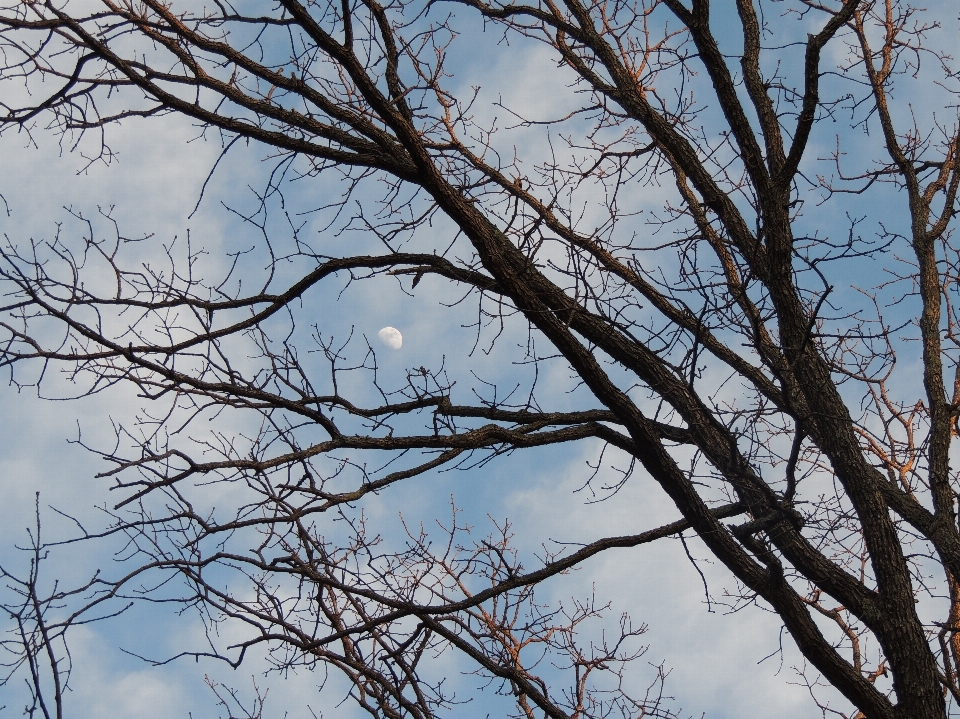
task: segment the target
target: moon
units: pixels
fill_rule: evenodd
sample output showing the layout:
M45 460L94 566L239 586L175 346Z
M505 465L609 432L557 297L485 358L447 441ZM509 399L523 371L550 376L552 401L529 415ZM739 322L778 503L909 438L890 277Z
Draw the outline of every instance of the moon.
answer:
M378 332L378 336L383 343L388 347L395 350L399 350L402 346L402 342L403 340L400 331L393 327L388 326L383 328Z

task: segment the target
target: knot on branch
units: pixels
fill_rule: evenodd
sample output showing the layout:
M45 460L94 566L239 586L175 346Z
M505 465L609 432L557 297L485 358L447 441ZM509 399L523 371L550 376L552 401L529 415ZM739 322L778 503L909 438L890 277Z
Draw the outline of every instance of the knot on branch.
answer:
M783 521L788 522L797 532L805 525L805 519L798 511L788 504L779 504L769 513L739 525L734 525L730 527L732 533L741 541L745 540L760 532L765 531Z

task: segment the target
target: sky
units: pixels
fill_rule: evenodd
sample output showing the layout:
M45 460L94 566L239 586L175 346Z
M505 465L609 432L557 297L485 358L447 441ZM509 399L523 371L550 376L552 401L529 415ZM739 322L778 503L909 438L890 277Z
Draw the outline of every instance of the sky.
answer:
M10 212L0 219L1 231L13 242L60 236L76 240L86 229L75 215L93 218L94 231L109 237L115 223L125 237L150 236L135 247L144 262L162 263L165 245L182 249L187 241L206 250L199 269L222 273L228 253L262 246L262 235L232 211L249 207L271 166L260 147L242 147L230 153L207 180L221 148L182 118L171 117L129 121L108 131L116 159L108 164L84 160L84 147L61 146L51 133L35 133L36 147L15 132L0 136L0 191ZM781 635L778 619L760 606L731 611L721 603L706 603L701 572L715 601L736 585L723 568L712 563L694 538L687 543L695 568L680 541L671 539L637 549L608 552L568 575L545 583L542 595L557 602L594 595L609 602L612 627L624 612L649 627L640 642L648 646L634 680L642 685L661 664L670 672L665 689L684 716L725 718L776 715L788 719L819 713L793 669L803 661ZM121 617L75 629L70 637L74 667L67 716L164 719L226 715L208 684L234 686L250 702L257 687L269 689L264 717L358 716L338 678L330 678L321 694L318 673L265 674L266 662L256 655L237 670L211 662L176 661L157 668L131 654L163 658L205 640L197 617L161 606L137 606ZM373 498L364 506L369 518L387 537L400 537L401 522L428 524L448 510L452 498L482 534L509 517L520 549L533 555L544 542L582 542L598 536L636 533L678 518L675 510L648 477L636 476L611 500L601 501L583 484L600 452L596 443L583 443L558 449L526 451L471 471L432 474ZM105 521L100 506L112 503L99 459L82 446L109 447L115 423L132 423L142 404L122 386L79 400L65 401L77 388L56 375L45 386L45 397L4 384L0 393L0 564L21 568L37 492L45 538L67 538L77 527L56 509L91 527ZM328 336L342 340L353 332L352 352L363 354L366 341L377 348L380 378L386 385L401 386L408 368L448 366L451 376L529 383L529 369L508 364L525 338L524 328L514 322L488 354L492 329L476 330L476 305L442 306L447 286L427 277L414 293L392 280L370 287L333 282L305 300L300 310ZM534 44L497 44L493 31L461 40L454 67L460 87L483 86L475 111L480 121L509 107L532 117L555 116L564 106L568 78L554 70L548 51ZM339 191L336 179L305 179L286 185L283 209L274 198L268 225L273 236L289 241L286 210L303 225L300 234L334 251L349 246L378 247L370 237L325 235L323 213L298 215ZM118 545L107 541L62 548L46 564L49 578L76 585L100 567L118 572ZM583 401L561 368L539 380L542 392L562 410ZM410 250L443 246L451 229L440 221L409 240ZM456 713L466 718L496 715L500 706L488 693ZM23 696L16 685L0 694L0 717L20 716ZM651 208L663 197L657 188L639 188L623 199ZM480 681L454 660L449 680L469 692ZM531 159L547 149L547 136L526 134L520 152ZM402 332L402 346L385 348L377 337L384 327ZM254 282L258 275L255 251L240 269ZM370 393L361 377L344 378L348 390ZM593 488L615 480L616 472L605 464ZM828 130L814 138L826 152L836 131ZM820 697L845 710L843 701L822 688ZM243 419L229 418L225 428L244 431Z

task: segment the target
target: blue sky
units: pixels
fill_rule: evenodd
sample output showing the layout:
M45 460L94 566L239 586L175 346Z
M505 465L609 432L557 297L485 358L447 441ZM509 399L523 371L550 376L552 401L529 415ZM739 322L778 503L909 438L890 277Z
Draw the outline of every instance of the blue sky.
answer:
M271 166L258 146L236 148L221 162L195 212L199 192L220 150L215 142L196 139L197 129L180 117L127 122L108 131L117 161L86 165L84 147L62 148L50 133L37 132L37 148L13 132L0 137L4 167L0 187L11 213L0 219L4 233L15 242L52 237L58 229L67 242L85 230L64 208L96 219L98 210L109 213L127 237L154 236L134 248L144 261L163 262L162 244L191 242L208 250L200 265L208 273L224 272L224 254L251 247L240 271L253 283L261 272L262 235L227 209L247 209ZM649 662L672 670L666 689L686 715L725 718L775 714L790 719L817 711L791 669L802 661L785 641L783 653L760 662L780 648L779 621L757 606L732 614L719 605L708 612L700 579L678 540L667 540L641 549L609 553L543 586L543 596L559 602L595 594L612 603L608 615L614 626L622 611L650 627L641 642L650 646L635 675L638 685L651 677ZM605 534L630 534L676 519L676 511L647 477L637 476L611 500L602 503L582 487L600 448L591 442L568 447L524 452L468 472L449 472L422 477L371 499L363 509L388 539L401 539L401 517L409 525L444 517L452 497L482 535L504 518L512 518L519 548L531 558L545 541L580 542ZM321 676L308 672L264 676L265 661L256 657L239 669L184 660L156 669L120 650L159 658L205 642L197 617L160 606L137 606L124 617L78 629L72 634L75 670L68 699L71 717L115 716L154 719L215 715L217 708L203 677L237 687L249 698L253 681L270 690L265 717L358 716L335 677L320 694ZM24 563L15 545L24 541L38 491L47 537L68 536L75 528L47 507L63 510L92 527L105 520L96 505L113 504L106 481L93 478L104 466L73 439L95 446L110 446L113 422L131 423L141 404L122 386L75 402L55 401L77 390L53 375L41 400L33 391L0 387L0 559L6 567ZM412 295L393 278L343 288L337 279L305 298L298 310L302 329L314 321L323 336L342 339L354 332L353 357L363 357L366 338L378 351L379 373L386 386L402 387L407 368L447 366L463 402L469 401L470 370L483 380L525 386L530 380L530 368L511 364L526 336L524 326L513 321L489 354L482 351L493 337L489 328L476 332L476 304L442 307L447 285L427 277ZM494 101L536 116L554 116L566 106L567 81L544 48L532 43L497 44L470 22L471 34L460 38L452 65L460 88L483 85L475 113L482 119L504 114ZM341 191L336 179L302 179L284 186L285 198L270 201L270 238L289 246L288 211L302 236L330 253L348 247L377 251L380 243L355 231L338 237L323 231L324 213L301 214ZM61 550L49 562L51 575L76 583L99 567L118 573L117 543L104 541ZM559 366L538 381L555 410L590 403ZM693 539L688 544L717 599L734 581ZM832 125L818 128L814 140L825 156L839 131L855 162L858 148L873 146L874 140ZM503 132L504 148L516 142L524 159L532 159L547 146L543 132ZM445 247L451 228L440 221L411 238L405 249ZM830 205L809 212L811 226L844 236L843 213ZM657 207L666 190L632 187L623 199L647 210ZM853 201L853 213L870 214L864 234L877 230L879 194ZM388 324L404 333L403 348L394 352L377 344L377 331ZM500 705L487 693L456 716L497 715ZM23 700L15 688L0 699L0 717L19 715ZM449 677L467 692L479 682L456 660ZM858 278L866 283L882 273L886 260L877 257ZM374 395L358 376L343 382L360 397ZM225 418L227 431L244 431L245 417ZM107 237L113 225L99 217L93 227ZM856 296L849 283L837 293L842 300ZM616 475L606 466L594 486ZM956 23L945 2L936 11ZM907 396L916 384L907 376L902 387ZM889 223L902 222L895 213L884 213Z

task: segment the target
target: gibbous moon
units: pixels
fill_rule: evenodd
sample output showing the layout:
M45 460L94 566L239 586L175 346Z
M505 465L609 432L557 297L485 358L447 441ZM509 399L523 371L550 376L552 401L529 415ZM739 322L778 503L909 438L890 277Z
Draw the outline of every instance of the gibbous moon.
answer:
M401 349L402 343L402 335L396 328L387 326L378 332L378 336L385 345L395 350Z

